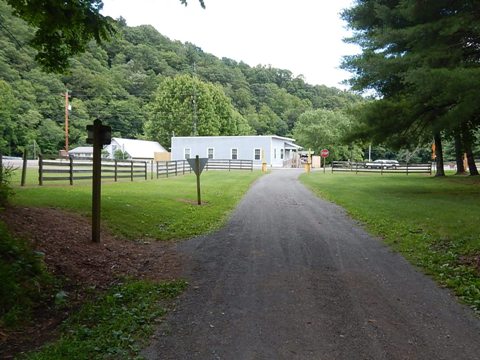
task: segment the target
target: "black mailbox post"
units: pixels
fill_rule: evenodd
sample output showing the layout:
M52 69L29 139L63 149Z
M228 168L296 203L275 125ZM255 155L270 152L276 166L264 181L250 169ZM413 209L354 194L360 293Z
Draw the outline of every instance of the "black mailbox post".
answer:
M101 152L103 145L107 145L111 143L111 127L103 125L99 119L95 120L93 125L87 125L87 143L93 144L92 194L92 242L100 242L100 225L101 203Z

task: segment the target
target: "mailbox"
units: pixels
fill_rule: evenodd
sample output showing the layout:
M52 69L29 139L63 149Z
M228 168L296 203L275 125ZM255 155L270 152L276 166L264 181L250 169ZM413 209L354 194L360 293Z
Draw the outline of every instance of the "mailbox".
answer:
M94 134L97 130L97 133L100 138L100 145L109 145L111 142L111 128L110 126L102 125L100 120L96 119L98 120L95 120L93 125L88 125L86 126L87 134L87 138L86 142L89 144L93 144L94 142Z

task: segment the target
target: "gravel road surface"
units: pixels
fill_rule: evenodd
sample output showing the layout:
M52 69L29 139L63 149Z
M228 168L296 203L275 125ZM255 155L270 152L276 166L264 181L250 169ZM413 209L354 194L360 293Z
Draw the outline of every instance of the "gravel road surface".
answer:
M314 359L318 360L341 359L480 359L480 322L468 308L459 304L447 290L439 288L431 279L421 273L377 239L370 236L339 207L317 198L296 179L301 172L294 170L276 170L256 182L239 205L226 227L211 235L196 238L177 244L177 250L189 260L185 276L192 285L178 301L176 308L161 326L151 344L142 354L148 359Z

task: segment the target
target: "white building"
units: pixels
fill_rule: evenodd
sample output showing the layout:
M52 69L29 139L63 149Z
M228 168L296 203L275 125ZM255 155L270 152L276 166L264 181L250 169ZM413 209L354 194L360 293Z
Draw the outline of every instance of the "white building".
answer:
M289 166L294 153L302 147L295 144L294 139L272 135L266 136L205 136L183 137L172 137L171 150L172 160L181 160L194 157L197 155L201 158L220 159L232 159L253 160L254 164L260 166L263 160L268 166L279 167Z
M73 149L68 151L68 155L69 155L75 158L92 158L93 156L93 147L89 146L84 146L86 147L77 147Z
M112 138L110 145L107 145L103 148L109 153L108 157L113 159L116 151L120 150L125 153L126 158L134 160L153 160L156 154L154 153L167 152L158 142L152 141L130 139L118 138Z

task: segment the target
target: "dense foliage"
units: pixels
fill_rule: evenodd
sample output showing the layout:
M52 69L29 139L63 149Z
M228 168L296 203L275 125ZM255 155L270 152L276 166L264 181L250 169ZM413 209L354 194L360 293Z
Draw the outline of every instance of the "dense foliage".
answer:
M71 59L69 70L63 74L45 74L35 60L36 50L29 46L33 31L25 22L12 15L11 9L4 1L0 0L1 25L0 32L0 113L0 152L9 155L19 155L24 147L32 147L34 139L44 153L57 153L64 145L65 91L69 91L71 105L69 138L71 147L85 144L85 126L97 118L112 127L115 136L134 138L145 138L145 123L147 118L154 119L159 104L154 103L158 97L157 89L167 78L189 75L197 79L199 88L208 87L215 90L219 98L228 100L233 124L240 124L240 130L221 128L220 133L250 132L260 134L290 135L299 116L306 111L322 108L333 110L345 109L349 104L361 101L360 97L344 91L320 85L308 85L301 76L294 76L290 71L260 65L252 67L244 63L225 58L220 59L191 44L172 41L159 33L151 26L128 27L122 18L114 25L116 31L110 40L99 45L93 40L85 46L85 52ZM179 124L191 121L195 109L190 101L191 113L178 120ZM181 96L193 96L192 92Z
M480 14L480 5L479 1L454 0L428 0L424 1L404 0L389 1L381 0L358 0L352 8L344 11L343 16L355 33L350 41L362 46L362 53L345 59L344 67L354 73L351 83L356 90L373 90L380 100L368 103L358 112L360 121L352 136L381 142L387 140L397 146L412 146L435 139L437 159L442 166L442 138L454 138L458 168L460 168L463 153L467 154L471 174L477 174L473 156L475 137L480 125L480 103L475 99L480 87L480 31L478 25Z
M19 325L26 321L28 321L35 306L42 304L46 306L51 302L53 291L53 280L46 270L40 254L32 251L26 242L13 238L8 232L4 224L0 222L0 326L8 326Z

